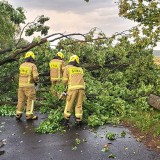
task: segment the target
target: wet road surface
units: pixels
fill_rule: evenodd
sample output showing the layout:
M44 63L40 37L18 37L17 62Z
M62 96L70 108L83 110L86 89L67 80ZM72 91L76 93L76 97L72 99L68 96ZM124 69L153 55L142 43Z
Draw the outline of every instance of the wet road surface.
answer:
M40 121L44 120L45 115L39 115L39 120L31 122L27 122L23 117L21 122L16 121L14 117L0 117L0 140L6 143L0 150L6 152L0 156L0 160L107 160L111 159L122 160L160 160L160 154L152 150L147 149L142 143L136 141L131 134L129 130L121 126L116 127L110 126L103 126L96 129L92 129L84 126L82 128L78 128L74 126L72 126L63 133L47 134L41 134L35 133L35 128L39 126ZM108 132L116 133L116 140L108 140L105 135ZM126 131L126 137L121 137L121 132ZM109 151L104 151L104 145L109 146Z

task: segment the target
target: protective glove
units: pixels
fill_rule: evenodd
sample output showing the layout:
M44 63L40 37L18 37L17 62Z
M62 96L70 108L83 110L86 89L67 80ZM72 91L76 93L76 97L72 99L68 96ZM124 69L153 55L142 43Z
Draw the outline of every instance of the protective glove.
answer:
M64 96L68 95L67 94L65 91L61 94Z
M61 99L64 99L67 95L67 94L64 90L64 93L63 91L59 97L59 101Z
M35 89L37 92L39 88L39 84L37 83L35 83Z

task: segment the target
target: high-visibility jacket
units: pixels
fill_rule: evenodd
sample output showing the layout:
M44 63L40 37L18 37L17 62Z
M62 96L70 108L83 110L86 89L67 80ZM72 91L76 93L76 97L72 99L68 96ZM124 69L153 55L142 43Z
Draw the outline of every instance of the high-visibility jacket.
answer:
M25 62L21 64L19 70L20 71L19 76L19 87L31 87L35 85L35 82L36 84L39 80L39 76L36 65L33 63L29 62Z
M63 78L63 82L66 84L68 84L68 90L84 89L85 89L85 84L83 76L84 75L83 70L81 67L79 67L72 65L66 65L68 66L64 67Z
M62 72L64 65L64 61L59 59L54 59L52 60L51 60L49 64L50 68L50 78L51 82L56 81L58 81L62 79Z

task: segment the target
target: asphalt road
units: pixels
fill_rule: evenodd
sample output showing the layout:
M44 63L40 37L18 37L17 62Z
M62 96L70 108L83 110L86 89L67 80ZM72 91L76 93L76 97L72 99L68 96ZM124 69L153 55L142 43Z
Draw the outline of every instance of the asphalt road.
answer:
M32 122L27 122L23 117L21 122L16 121L14 117L0 117L0 141L6 144L0 148L0 160L108 160L112 159L121 160L160 160L160 154L154 151L147 148L143 144L139 142L133 137L128 129L121 126L114 127L110 125L100 127L96 129L89 128L84 126L82 128L78 128L74 126L72 126L63 133L47 134L41 134L35 133L35 128L39 125L40 121L44 120L45 115L39 115L39 120ZM116 133L116 140L108 140L105 135L109 132ZM125 137L121 137L121 132L123 131L127 132ZM108 151L105 150L104 146L107 146Z

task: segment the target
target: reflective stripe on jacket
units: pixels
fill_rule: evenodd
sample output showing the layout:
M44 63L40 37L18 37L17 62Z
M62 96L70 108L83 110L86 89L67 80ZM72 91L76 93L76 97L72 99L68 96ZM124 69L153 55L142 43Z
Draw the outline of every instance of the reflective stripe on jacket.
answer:
M81 67L77 67L72 65L68 65L64 68L63 79L64 83L68 84L68 90L83 89L85 89L85 85L83 77L84 73L83 74L83 69Z
M49 64L50 68L50 80L53 81L61 80L62 76L62 69L64 66L64 61L62 60L56 59L52 59L54 60L51 60Z
M19 72L20 72L19 75L19 87L30 87L35 86L33 85L39 81L39 76L36 65L34 63L28 62L24 62L24 63L20 65Z

